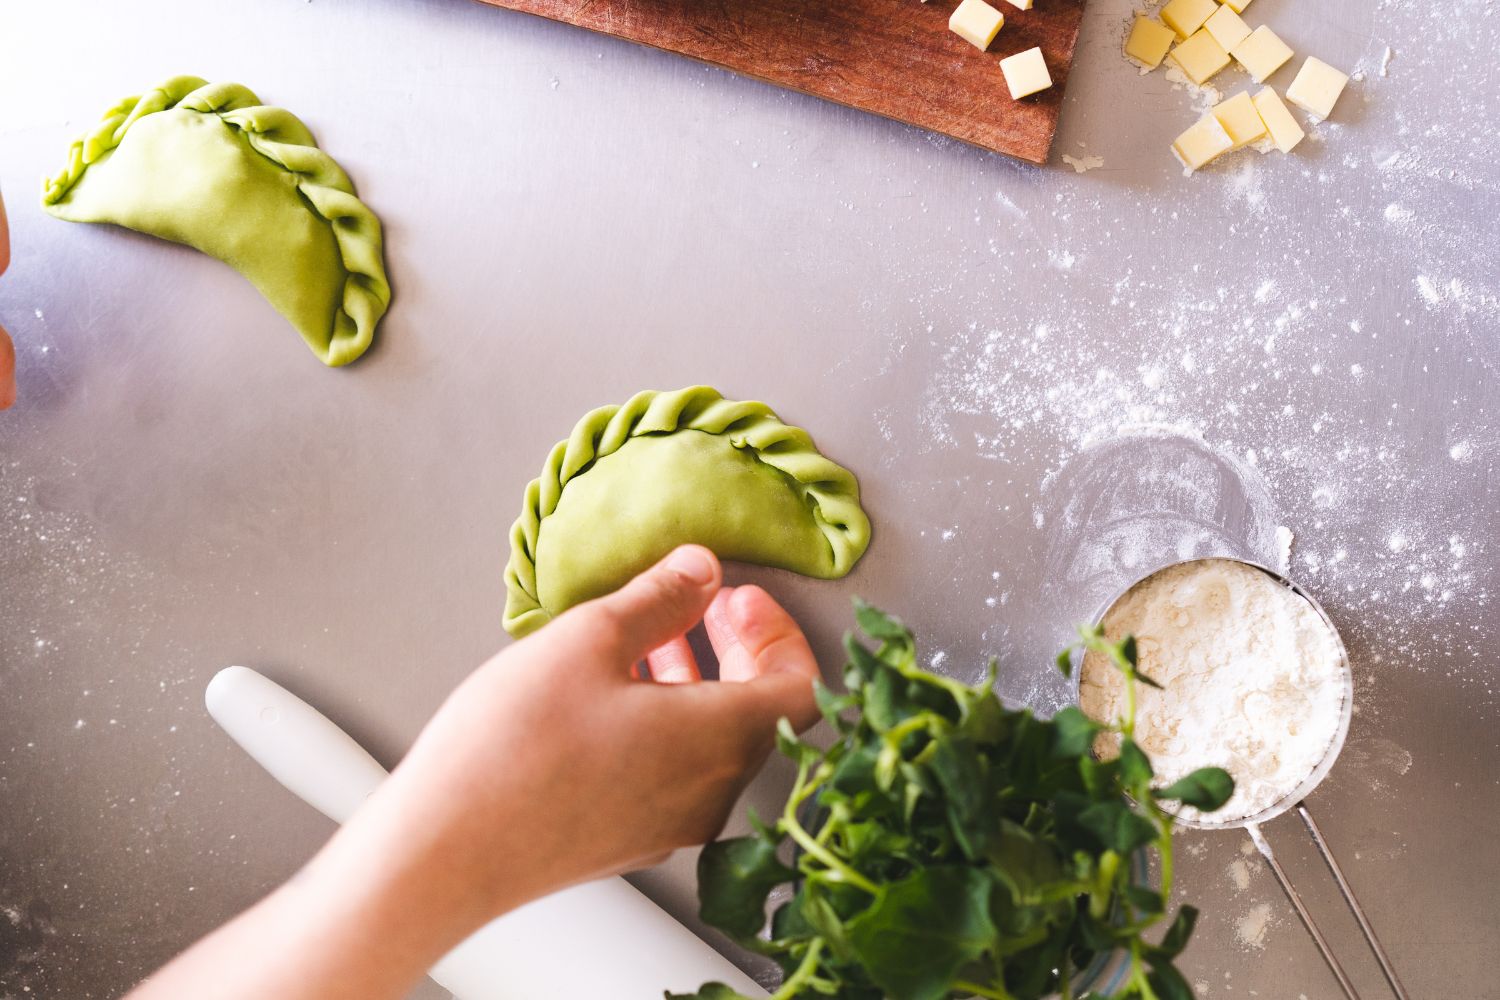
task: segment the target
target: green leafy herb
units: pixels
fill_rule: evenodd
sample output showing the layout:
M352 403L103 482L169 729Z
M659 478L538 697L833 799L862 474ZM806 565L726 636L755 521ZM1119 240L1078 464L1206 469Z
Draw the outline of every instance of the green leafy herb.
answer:
M1234 786L1232 778L1224 769L1217 767L1205 767L1196 770L1164 788L1152 791L1157 799L1177 800L1203 811L1213 811L1223 806L1233 794Z
M777 729L777 746L797 767L797 779L780 816L770 825L755 819L755 835L712 843L699 860L700 913L706 921L780 964L786 975L772 1000L945 1000L962 997L1020 1000L1092 998L1080 975L1101 953L1119 951L1129 958L1128 976L1116 997L1138 1000L1191 1000L1191 989L1173 964L1192 932L1198 911L1183 905L1156 945L1143 935L1166 916L1171 887L1173 814L1157 803L1168 799L1210 812L1227 800L1234 787L1225 771L1207 768L1155 791L1150 760L1133 739L1136 682L1154 683L1138 673L1135 641L1109 643L1098 628L1080 629L1080 641L1057 658L1058 669L1069 675L1077 648L1104 655L1126 676L1127 710L1118 726L1103 726L1071 707L1046 720L1003 706L993 692L994 663L982 684L972 686L919 669L913 635L896 619L856 601L856 621L873 648L852 634L846 638L845 695L818 686L817 703L839 738L824 752L803 741L785 723ZM730 988L712 982L693 994L668 995L669 1000L743 1000ZM1101 762L1090 750L1100 732L1117 733L1121 750L1115 759ZM1154 853L1160 877L1152 886L1132 858ZM766 921L767 899L780 887L786 896Z

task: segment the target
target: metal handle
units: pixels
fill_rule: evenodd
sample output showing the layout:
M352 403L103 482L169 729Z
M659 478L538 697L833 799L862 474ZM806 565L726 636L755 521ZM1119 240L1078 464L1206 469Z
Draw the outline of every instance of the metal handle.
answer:
M1346 904L1355 917L1368 945L1375 956L1387 981L1398 1000L1409 1000L1408 995L1350 884L1343 873L1305 802L1299 802L1295 808L1309 832L1321 856L1333 875ZM1333 952L1327 940L1305 906L1287 874L1280 864L1260 827L1252 823L1245 827L1257 849L1267 862L1281 887L1309 933L1348 1000L1360 1000L1359 994Z
M1347 905L1355 917L1370 949L1374 954L1392 991L1399 1000L1409 1000L1408 995L1375 931L1304 801L1297 805L1296 810L1310 833L1319 852L1334 878Z
M1309 933L1348 1000L1360 1000L1360 996L1333 952L1328 942L1304 904L1258 825L1251 823L1245 827L1255 845L1270 867L1281 887Z

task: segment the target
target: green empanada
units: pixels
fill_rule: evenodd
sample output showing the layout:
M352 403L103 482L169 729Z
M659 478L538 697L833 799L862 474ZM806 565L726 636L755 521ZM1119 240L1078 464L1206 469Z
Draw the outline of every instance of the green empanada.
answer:
M359 357L368 347L391 298L384 267L381 223L358 198L345 172L319 148L303 123L285 109L262 106L255 94L239 84L210 84L196 77L182 75L139 97L126 98L108 111L95 128L70 147L67 167L44 186L43 205L50 214L69 221L113 223L193 247L238 269L297 330L324 364L339 367Z
M550 453L541 476L527 487L523 512L512 527L504 627L517 638L534 631L567 608L614 590L681 543L700 543L726 559L762 564L827 579L846 575L868 547L871 526L859 503L858 483L850 472L821 455L806 432L782 423L764 403L728 401L712 388L698 386L671 392L641 391L622 406L607 406L588 413Z

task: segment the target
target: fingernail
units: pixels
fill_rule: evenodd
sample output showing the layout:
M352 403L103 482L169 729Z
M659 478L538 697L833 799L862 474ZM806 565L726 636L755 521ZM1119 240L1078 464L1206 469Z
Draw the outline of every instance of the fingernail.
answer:
M694 546L685 546L679 548L669 555L664 566L691 583L700 586L705 586L714 580L714 565L704 549Z

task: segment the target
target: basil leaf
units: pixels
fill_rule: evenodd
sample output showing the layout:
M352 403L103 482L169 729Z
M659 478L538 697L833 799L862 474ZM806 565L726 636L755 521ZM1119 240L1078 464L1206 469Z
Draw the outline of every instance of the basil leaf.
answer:
M1078 757L1088 754L1095 738L1102 727L1075 706L1068 706L1057 712L1050 721L1053 728L1052 755L1057 758Z
M990 879L977 869L964 867L927 868L901 881L882 886L870 908L848 923L849 943L870 978L892 1000L945 1000L957 973L967 963L981 956L993 943L997 932L989 916Z
M1163 685L1144 673L1137 670L1133 675L1134 679L1148 686L1158 690L1164 690Z
M1078 814L1078 822L1096 837L1101 846L1127 857L1156 838L1158 832L1156 826L1121 801L1104 801L1095 803Z
M1140 788L1148 785L1154 773L1148 757L1140 747L1131 738L1122 738L1119 757L1121 779L1131 788Z
M804 763L812 764L821 756L818 750L800 739L787 718L783 717L777 721L775 732L776 746L779 752L800 765Z
M1155 890L1142 886L1132 885L1126 888L1124 892L1125 899L1141 913L1149 915L1159 915L1165 911L1165 903L1160 893Z
M900 642L909 642L911 637L900 620L877 609L858 598L854 599L856 623L865 634L876 640L892 640Z
M1154 791L1153 795L1159 799L1176 800L1205 812L1211 812L1223 806L1233 794L1234 782L1228 772L1218 767L1204 767L1194 771L1168 786Z
M668 992L664 993L665 1000L749 1000L722 983L713 982L706 984L693 994L675 994Z
M1185 948L1195 926L1199 911L1191 905L1183 905L1179 910L1176 917L1154 952L1169 959L1177 957Z
M781 863L776 855L776 845L758 837L742 837L710 843L700 855L697 866L701 919L739 939L749 939L759 933L766 921L765 906L768 895L775 886L794 878L796 873Z
M848 723L843 717L843 713L858 706L858 699L851 694L839 695L827 687L820 678L814 678L814 695L820 713L827 722L840 732L847 732Z
M1152 969L1146 978L1159 1000L1194 1000L1194 993L1184 977L1168 960L1151 961Z

